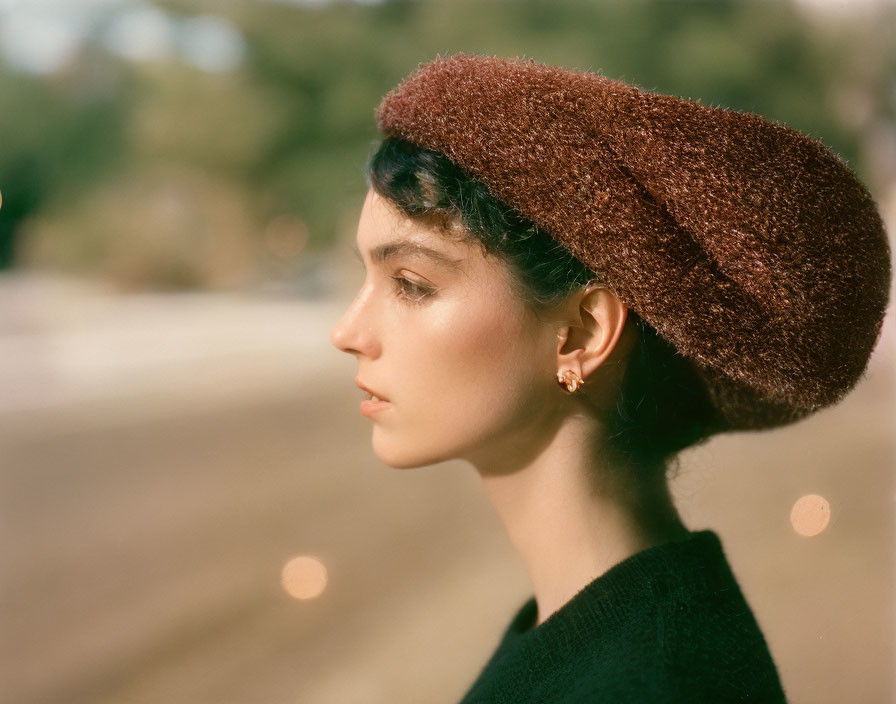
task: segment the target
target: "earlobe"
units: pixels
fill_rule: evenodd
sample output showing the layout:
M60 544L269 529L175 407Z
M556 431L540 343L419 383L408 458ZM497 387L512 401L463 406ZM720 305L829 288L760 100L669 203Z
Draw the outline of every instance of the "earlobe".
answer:
M574 371L568 369L557 373L557 377L558 381L569 393L573 393L585 383L580 376Z
M557 362L558 366L557 379L561 386L571 393L584 384L582 364L583 356L586 352L584 340L579 339L577 332L578 328L566 325L557 332Z

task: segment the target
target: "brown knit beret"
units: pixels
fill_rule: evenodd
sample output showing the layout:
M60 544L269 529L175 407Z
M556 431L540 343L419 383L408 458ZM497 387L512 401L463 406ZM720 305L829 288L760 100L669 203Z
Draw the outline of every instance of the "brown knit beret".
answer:
M600 280L694 365L717 409L724 429L757 429L790 423L839 400L860 380L880 332L890 287L890 249L878 210L866 189L844 162L819 141L759 116L653 93L595 74L544 65L529 59L506 59L457 53L422 65L383 98L375 113L380 131L442 153L481 182L500 200L540 226L594 272Z

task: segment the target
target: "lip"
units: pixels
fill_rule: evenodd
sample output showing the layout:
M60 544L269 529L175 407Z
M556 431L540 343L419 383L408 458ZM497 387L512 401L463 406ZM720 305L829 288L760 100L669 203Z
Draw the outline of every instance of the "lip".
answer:
M368 394L375 396L381 401L388 402L388 399L383 396L383 395L361 383L361 381L357 378L354 379L355 383L357 386Z
M370 417L378 413L388 409L391 405L388 401L375 401L367 399L360 402L360 413L366 417Z

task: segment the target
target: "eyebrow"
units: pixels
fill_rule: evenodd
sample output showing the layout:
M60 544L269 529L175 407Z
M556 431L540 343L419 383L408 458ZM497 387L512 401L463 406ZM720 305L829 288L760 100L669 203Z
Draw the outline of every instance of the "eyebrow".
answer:
M458 270L463 259L452 259L443 253L439 251L418 243L407 241L396 241L379 245L370 251L371 260L376 263L382 263L393 257L408 256L425 256L450 269ZM352 248L363 265L363 257L355 244Z

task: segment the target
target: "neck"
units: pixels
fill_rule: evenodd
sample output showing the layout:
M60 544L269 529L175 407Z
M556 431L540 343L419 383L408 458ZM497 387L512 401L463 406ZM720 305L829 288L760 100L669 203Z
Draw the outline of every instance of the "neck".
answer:
M535 592L539 625L593 580L621 561L645 549L682 536L686 531L673 507L664 476L645 482L631 478L631 471L608 463L595 448L593 426L585 416L578 416L561 425L548 443L531 454L517 452L516 458L501 452L501 461L474 462L488 496L504 524L511 541L524 562Z

